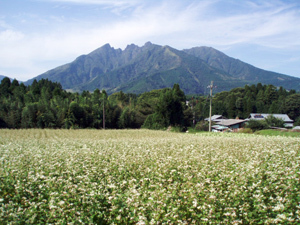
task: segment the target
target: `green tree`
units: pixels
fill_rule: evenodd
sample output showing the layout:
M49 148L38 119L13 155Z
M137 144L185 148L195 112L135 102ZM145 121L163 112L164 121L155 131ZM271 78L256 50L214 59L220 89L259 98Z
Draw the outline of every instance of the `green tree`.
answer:
M226 104L226 108L228 117L231 118L235 118L236 116L236 97L232 92L228 97L228 98L225 104Z
M286 99L285 106L285 113L287 113L291 119L295 120L296 118L300 116L300 94L291 94L293 95L289 95Z
M11 82L9 78L6 77L1 80L0 89L0 96L7 97L10 95L11 95L10 86L11 86Z
M141 127L144 123L149 115L154 114L155 112L156 107L159 101L159 99L162 93L164 93L168 90L166 89L161 89L157 90L153 90L149 92L146 92L142 94L138 97L137 102L135 107L136 121L138 127Z
M240 117L245 117L243 116L244 108L244 104L245 106L244 99L240 97L239 97L236 99L235 106L237 110L237 116Z
M274 117L273 115L269 115L269 116L265 118L265 120L266 124L270 127L284 127L284 122L285 124L284 120L283 120L279 118Z
M38 104L36 103L29 103L23 108L22 113L22 127L25 128L36 128L37 126L37 122Z
M260 130L267 129L269 127L265 120L258 120L252 119L248 121L247 120L246 127L247 128L249 128L255 132L255 131Z
M161 93L155 109L155 113L151 116L145 122L144 127L148 124L150 124L149 129L150 128L154 126L149 123L157 124L159 125L155 126L156 127L167 127L171 125L174 126L183 126L185 125L184 116L184 112L185 100L186 98L181 90L180 91L179 85L175 84L172 89L166 89L166 91Z
M300 126L300 115L299 117L295 119L294 126Z
M135 111L128 106L126 106L122 111L118 122L119 128L138 128L136 123L135 120Z
M84 109L76 102L74 101L70 103L69 110L69 118L73 118L74 120L73 122L74 126L78 127L82 127L83 124L84 126L84 122L85 114Z
M264 93L264 101L267 105L271 105L273 101L274 101L278 99L278 94L275 86L271 85L268 85L266 88L265 92Z

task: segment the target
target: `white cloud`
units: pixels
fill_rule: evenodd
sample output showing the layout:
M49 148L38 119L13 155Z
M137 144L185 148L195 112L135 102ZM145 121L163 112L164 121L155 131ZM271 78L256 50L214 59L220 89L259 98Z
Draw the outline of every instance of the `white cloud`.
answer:
M10 30L7 30L0 32L0 41L3 42L9 42L21 40L24 36L25 35L21 32Z
M142 1L138 0L45 0L48 1L65 3L69 3L87 5L100 5L116 7L126 8L140 3Z
M125 48L127 44L135 43L142 46L147 40L157 44L168 45L180 49L204 45L224 49L239 45L258 45L267 48L290 49L300 48L300 38L299 9L279 1L263 3L259 5L252 1L227 1L229 7L236 7L231 13L221 9L223 1L219 0L209 1L174 1L168 0L147 2L139 0L119 0L115 1L101 0L44 0L50 2L85 4L95 4L100 6L103 11L108 7L110 12L116 13L112 20L108 20L99 13L94 15L95 21L88 21L71 14L65 15L55 15L51 14L40 16L43 20L48 19L45 23L56 21L44 30L34 30L28 33L20 28L10 26L4 19L0 20L0 28L5 29L0 34L0 62L6 67L25 68L28 78L35 76L52 68L71 61L81 54L85 54L107 43L117 48ZM299 58L299 55L291 55L291 58Z
M193 22L194 26L193 36L197 37L201 37L201 39L205 44L218 45L231 45L241 43L256 43L265 46L276 47L280 46L283 47L287 47L291 45L299 45L299 39L294 39L295 35L299 36L300 32L300 28L297 22L300 16L291 11L285 11L286 7L279 8L275 6L271 7L269 6L258 11L256 10L257 6L253 8L248 8L248 11L242 13L207 19L205 16L199 15L198 20ZM293 35L289 35L292 31ZM202 31L203 33L197 32Z

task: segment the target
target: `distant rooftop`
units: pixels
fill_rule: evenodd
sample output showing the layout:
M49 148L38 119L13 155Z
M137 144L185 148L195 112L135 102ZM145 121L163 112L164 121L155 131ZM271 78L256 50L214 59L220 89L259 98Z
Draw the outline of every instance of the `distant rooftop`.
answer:
M290 119L288 115L286 114L274 114L258 113L251 113L249 117L247 118L250 119L262 120L264 119L271 115L272 115L277 118L282 120L287 123L293 123L294 121Z
M224 119L216 123L219 125L226 126L231 126L237 124L243 123L247 121L246 120L236 119Z
M224 119L226 118L221 115L214 115L211 117L211 120L215 122L219 121L223 119ZM209 121L210 119L210 118L205 118L205 121Z

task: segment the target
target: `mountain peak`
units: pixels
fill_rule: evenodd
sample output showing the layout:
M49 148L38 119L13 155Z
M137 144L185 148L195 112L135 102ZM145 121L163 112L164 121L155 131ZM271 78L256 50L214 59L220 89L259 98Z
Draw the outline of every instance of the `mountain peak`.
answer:
M123 51L128 51L133 50L139 48L138 46L132 43L132 44L126 46L125 50Z
M149 47L153 45L153 44L149 41L145 43L144 46L145 47Z
M63 89L71 89L74 91L81 91L85 90L92 91L96 89L105 89L107 93L111 93L122 90L124 92L137 93L168 87L172 87L177 82L186 94L202 94L206 93L208 84L213 80L218 87L218 92L229 90L236 87L241 87L247 84L254 84L258 83L267 84L271 84L289 89L300 90L300 79L293 77L268 71L265 71L238 60L230 57L219 51L211 47L196 47L180 51L167 45L163 46L152 44L150 41L145 43L142 47L132 44L128 45L124 50L111 48L110 44L106 44L87 55L80 56L71 63L55 68L28 81L26 84L31 84L34 79L40 80L42 78L61 83Z
M110 44L108 43L106 43L106 44L101 47L102 48L106 48L104 49L111 48L112 48Z

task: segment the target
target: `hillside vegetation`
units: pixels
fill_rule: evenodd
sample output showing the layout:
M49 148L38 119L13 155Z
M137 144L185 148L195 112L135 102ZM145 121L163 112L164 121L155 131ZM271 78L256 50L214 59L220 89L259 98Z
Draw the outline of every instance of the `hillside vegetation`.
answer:
M27 86L15 80L11 82L9 78L5 78L1 81L0 88L0 128L104 128L138 128L165 129L170 126L176 126L184 130L188 127L193 125L193 119L197 122L202 120L208 116L209 104L208 97L204 96L186 96L177 83L171 88L166 88L155 90L138 95L120 92L108 95L105 90L101 91L97 88L94 92L70 93L63 90L60 84L46 80L34 81L31 85ZM300 95L294 91L287 91L283 88L278 89L271 85L265 85L260 84L256 85L246 86L243 88L236 88L229 91L218 93L213 97L213 114L217 114L222 115L228 118L244 118L248 117L250 113L287 113L291 119L296 121L295 125L300 123L299 119L300 113ZM186 100L189 100L188 105Z

